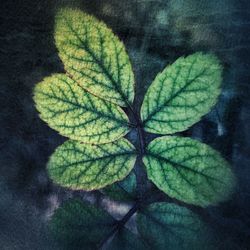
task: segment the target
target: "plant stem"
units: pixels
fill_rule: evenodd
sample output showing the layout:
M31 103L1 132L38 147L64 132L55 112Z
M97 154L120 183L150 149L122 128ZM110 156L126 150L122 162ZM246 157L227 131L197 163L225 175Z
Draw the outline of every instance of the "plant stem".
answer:
M121 220L117 221L116 225L113 228L109 233L106 238L102 240L98 246L98 249L102 249L102 248L112 236L120 230L129 220L136 212L139 208L140 205L143 200L143 195L145 191L146 186L145 186L147 178L146 179L146 174L144 170L142 164L143 166L142 158L145 152L145 144L143 126L139 114L137 114L130 104L128 107L129 112L131 113L136 124L137 133L139 142L138 149L138 154L136 172L137 185L138 201L133 206L124 216Z
M136 190L137 188L137 198L139 202L141 202L146 191L147 185L147 176L143 166L143 162L142 159L145 153L145 142L144 137L145 135L143 129L142 122L140 118L139 114L136 114L137 132L138 144L137 148L138 152L137 162L136 163L135 170L137 185Z
M131 217L135 214L139 207L139 204L137 203L135 203L133 207L127 212L121 220L117 221L115 226L114 227L110 232L105 239L101 241L98 247L98 249L102 249L102 248L108 240L124 226Z
M140 148L140 152L141 156L143 156L145 152L145 145L144 136L143 129L141 125L141 123L137 128L139 138Z

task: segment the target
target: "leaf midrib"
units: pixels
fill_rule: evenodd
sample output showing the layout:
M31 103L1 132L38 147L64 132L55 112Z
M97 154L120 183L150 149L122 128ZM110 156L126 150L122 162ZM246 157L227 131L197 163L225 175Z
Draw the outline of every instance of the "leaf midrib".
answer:
M87 112L91 112L95 113L100 116L108 118L120 123L126 125L126 127L131 125L129 123L125 122L122 120L116 118L116 117L108 115L105 113L98 112L97 110L90 109L86 107L81 105L82 104L72 102L67 99L64 99L57 96L48 94L41 91L37 91L37 93L41 94L47 97L56 99L63 102L67 103L80 109L83 109L87 111Z
M176 167L180 167L192 172L196 174L201 175L206 178L210 179L214 181L216 181L220 183L224 183L222 181L215 178L211 176L205 174L189 167L180 163L176 162L173 161L162 156L155 154L151 152L147 152L146 156L150 156L155 158L160 161L166 162Z
M113 157L119 157L127 155L131 155L131 156L135 155L135 152L129 151L127 152L116 154L108 155L100 157L90 159L86 160L82 160L77 162L73 162L69 164L65 165L60 165L60 167L54 168L52 169L54 170L66 167L71 167L75 165L82 164L90 162L94 162L97 161L102 160ZM64 150L67 151L71 151L69 150Z
M82 49L86 50L90 55L103 71L112 83L112 84L115 88L115 89L120 95L123 101L124 102L129 106L127 107L131 107L131 105L129 101L127 99L124 93L122 92L117 83L114 79L113 77L108 71L105 66L102 62L102 61L97 58L92 50L87 46L86 42L85 42L79 37L78 33L74 30L69 21L66 17L65 19L67 24L69 28L76 37L80 42L82 46ZM81 47L80 45L79 47ZM119 77L120 79L120 76Z
M201 76L205 73L208 68L205 68L201 73L196 76L196 77L189 81L180 89L160 106L157 108L152 112L148 115L148 116L143 122L144 125L157 113L159 112L164 108L175 98L190 85ZM190 70L191 72L191 69Z

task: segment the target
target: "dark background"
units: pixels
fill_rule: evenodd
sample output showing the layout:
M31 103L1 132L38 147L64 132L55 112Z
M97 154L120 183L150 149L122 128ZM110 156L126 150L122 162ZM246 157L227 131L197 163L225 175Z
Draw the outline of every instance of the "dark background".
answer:
M231 164L238 180L237 190L230 201L208 209L214 229L221 238L220 249L250 249L250 178L250 90L249 83L250 71L249 67L250 57L250 1L232 0L140 0L101 0L82 1L58 0L2 0L0 6L0 155L0 248L4 250L27 249L60 249L49 235L46 227L48 219L54 210L64 199L80 194L54 186L48 178L46 171L46 163L50 154L64 139L39 119L32 98L32 87L45 77L55 72L63 72L63 67L56 50L53 39L53 22L56 9L64 5L77 6L105 21L124 42L131 58L137 81L137 94L142 95L157 73L180 56L190 54L197 51L213 52L219 57L224 67L223 91L217 106L200 122L187 131L188 135L198 138L220 151Z

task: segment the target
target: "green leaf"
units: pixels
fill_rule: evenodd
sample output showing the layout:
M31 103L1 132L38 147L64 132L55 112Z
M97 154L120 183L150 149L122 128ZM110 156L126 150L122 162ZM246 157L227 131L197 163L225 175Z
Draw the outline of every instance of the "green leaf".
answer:
M51 157L48 164L48 171L51 178L60 185L74 189L93 190L102 188L115 182L124 179L132 169L134 165L136 157L136 153L134 147L125 139L123 138L111 143L98 145L84 144L80 142L70 140L65 142L63 145L59 146Z
M162 73L158 74L148 90L142 105L141 116L146 131L158 134L171 134L185 130L192 125L200 120L202 116L209 112L211 108L216 102L219 94L220 94L221 76L222 69L216 57L212 55L205 55L201 53L196 53L185 58L183 57L179 58L176 62L164 69Z
M208 229L204 223L200 220L198 216L186 208L178 206L174 204L166 203L154 203L144 209L137 214L137 221L138 225L137 228L143 239L150 245L151 249L158 250L180 250L209 249L208 244L209 246L210 241L208 241L209 235Z
M58 208L55 212L50 223L50 229L52 233L55 237L64 247L64 249L86 249L90 250L97 249L102 240L109 236L110 231L112 230L114 226L116 221L105 211L94 206L81 201L76 199L64 203L60 208Z
M132 250L130 249L137 250L145 250L149 249L146 245L144 241L142 239L137 233L137 235L131 232L127 229L124 227L116 233L111 242L107 248L109 250Z
M119 182L117 182L109 186L105 187L101 192L108 196L112 199L120 201L133 201L136 197L136 177L134 173L133 172L129 172L131 173L123 180Z
M81 11L66 8L59 11L56 17L55 24L55 37L56 45L59 51L59 55L64 64L66 70L71 76L71 77L90 92L105 99L122 106L128 106L133 102L134 96L134 77L131 65L123 43L113 33L104 23L89 15Z
M199 142L190 138L183 138L175 136L164 136L166 137L157 138L148 145L146 155L143 159L147 171L148 177L156 186L170 196L179 200L196 205L205 206L226 200L232 192L235 182L234 176L227 162L221 157L219 153L207 145Z
M64 74L55 74L50 77L45 78L41 83L37 84L34 90L34 99L41 118L48 123L50 127L58 131L61 135L71 138L69 139L80 140L86 143L104 143L116 140L124 135L129 131L128 124L128 118L122 109L112 103L104 101L94 96L83 89L73 80Z

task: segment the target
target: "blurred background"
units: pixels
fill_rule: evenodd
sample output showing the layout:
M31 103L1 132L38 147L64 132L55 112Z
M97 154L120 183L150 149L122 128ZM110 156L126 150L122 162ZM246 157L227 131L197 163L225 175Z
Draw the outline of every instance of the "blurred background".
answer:
M212 52L218 56L224 67L223 90L217 105L204 119L186 132L188 136L200 139L220 151L231 164L238 180L238 185L232 199L218 206L206 208L212 219L214 229L221 238L220 249L250 249L250 78L250 1L245 0L92 0L2 0L0 11L0 248L4 250L49 249L61 249L47 231L47 223L54 210L66 199L77 196L92 197L88 194L70 191L52 184L46 172L46 162L56 147L66 140L50 128L39 118L32 99L32 90L35 84L55 72L63 72L63 66L57 54L53 38L53 23L56 10L63 6L74 6L90 13L107 23L124 42L131 59L136 78L136 94L142 96L158 72L180 56L190 54L197 51ZM134 104L139 108L141 98Z

